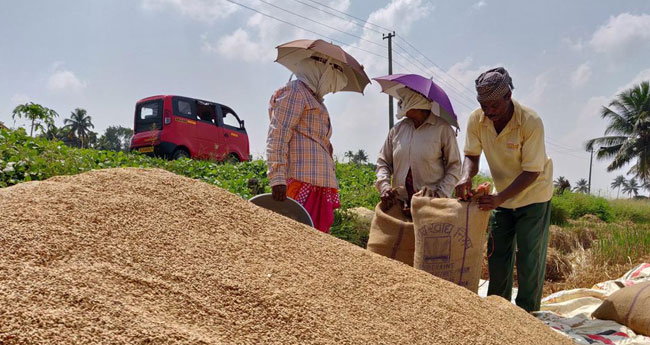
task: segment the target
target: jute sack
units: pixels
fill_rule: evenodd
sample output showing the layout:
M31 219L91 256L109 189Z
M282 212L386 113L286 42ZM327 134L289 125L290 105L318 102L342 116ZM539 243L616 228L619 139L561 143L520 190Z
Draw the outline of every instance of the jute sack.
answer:
M373 252L402 262L410 266L413 266L414 250L414 225L408 218L404 216L398 202L392 208L385 212L383 212L378 204L375 209L375 213L371 223L367 249Z
M619 290L607 297L600 307L595 310L591 315L596 318L615 321L628 327L637 333L650 337L650 281L629 286Z
M411 204L411 209L415 226L415 242L414 267L425 271L477 293L480 276L486 238L486 231L490 213L479 209L477 202L462 202L456 199L434 198L419 196L413 196Z

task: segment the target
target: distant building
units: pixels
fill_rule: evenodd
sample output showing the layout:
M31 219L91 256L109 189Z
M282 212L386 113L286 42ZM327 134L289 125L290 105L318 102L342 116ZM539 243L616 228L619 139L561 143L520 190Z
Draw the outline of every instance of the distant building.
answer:
M7 127L2 123L4 122L0 121L0 129L7 129Z

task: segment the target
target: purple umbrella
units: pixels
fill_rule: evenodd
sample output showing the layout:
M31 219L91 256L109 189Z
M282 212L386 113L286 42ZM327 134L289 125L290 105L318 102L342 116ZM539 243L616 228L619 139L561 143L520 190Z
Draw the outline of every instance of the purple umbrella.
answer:
M447 94L432 80L416 74L395 74L374 78L381 86L383 92L400 99L397 90L405 87L419 93L432 102L432 112L436 115L447 121L452 126L459 128L457 117Z

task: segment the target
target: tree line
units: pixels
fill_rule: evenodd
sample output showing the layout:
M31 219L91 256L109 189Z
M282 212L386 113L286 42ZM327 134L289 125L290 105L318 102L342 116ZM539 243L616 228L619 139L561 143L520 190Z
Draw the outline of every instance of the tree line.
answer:
M60 141L68 146L82 148L92 148L101 150L120 151L128 152L133 133L132 129L119 126L109 126L100 137L94 130L94 125L92 122L92 118L85 109L77 108L71 112L69 118L64 119L64 125L58 128L53 121L60 115L57 112L41 105L30 102L15 107L12 114L12 119L21 118L29 121L29 134L33 137L35 132L40 132L36 137Z

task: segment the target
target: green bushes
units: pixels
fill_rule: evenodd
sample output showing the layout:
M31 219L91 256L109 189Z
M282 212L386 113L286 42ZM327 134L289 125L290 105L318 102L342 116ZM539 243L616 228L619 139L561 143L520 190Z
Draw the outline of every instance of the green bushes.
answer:
M640 200L618 199L616 200L611 200L610 203L614 219L619 221L628 220L637 223L650 223L650 201L646 200Z
M367 244L369 236L369 228L368 224L362 221L354 214L346 210L335 210L335 216L334 223L330 230L330 234L338 238L361 247L365 248Z
M551 200L551 218L550 222L554 225L562 226L567 224L570 218L570 214L568 210L564 208L565 204L557 197L554 196Z
M375 176L375 169L370 165L359 165L352 163L336 163L336 174L339 185L339 194L341 201L341 209L345 209L357 207L365 207L372 210L380 200L379 194L374 186Z
M43 180L53 176L75 174L95 169L122 167L161 168L172 172L219 186L245 198L249 198L251 194L248 188L248 179L256 178L263 190L269 191L265 162L260 160L233 165L205 161L185 160L169 161L136 154L126 154L122 152L102 151L91 149L79 149L66 146L59 142L30 137L21 129L16 131L0 130L0 187L6 187L22 182L36 180Z
M563 195L554 195L552 199L552 222L554 218L555 220L554 224L560 225L566 223L566 218L577 219L587 214L591 214L595 215L602 220L608 222L613 220L612 209L607 200L603 198L585 194L565 192ZM553 216L553 212L557 212L557 216Z

